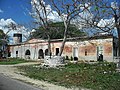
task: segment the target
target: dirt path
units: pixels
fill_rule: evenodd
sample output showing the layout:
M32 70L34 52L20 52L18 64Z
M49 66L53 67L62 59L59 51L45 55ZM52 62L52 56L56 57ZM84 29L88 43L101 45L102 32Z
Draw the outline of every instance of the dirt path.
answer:
M28 65L34 64L38 64L38 62L31 62L27 63L13 65L0 65L0 73L1 73L5 75L14 79L20 80L25 82L28 83L29 83L37 87L39 87L45 90L88 90L86 89L70 89L60 86L59 86L52 84L46 82L33 79L30 78L20 74L21 73L17 70L18 69L13 66L17 66Z

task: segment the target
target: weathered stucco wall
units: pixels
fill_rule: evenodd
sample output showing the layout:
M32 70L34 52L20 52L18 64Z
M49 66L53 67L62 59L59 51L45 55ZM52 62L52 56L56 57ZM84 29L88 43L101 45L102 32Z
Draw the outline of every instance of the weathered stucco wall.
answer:
M113 61L113 40L112 38L108 38L106 39L97 39L89 40L79 41L81 40L68 41L66 42L62 56L68 56L69 58L72 57L77 57L79 61L80 60L85 60L89 61L92 60L97 61L97 59L100 53L101 54L103 55L103 59L109 61ZM46 42L47 41L34 39L29 41L28 42L17 45L11 45L10 47L11 57L30 58L29 59L37 60L43 58L44 58L45 55L47 55L48 43ZM51 42L51 49L52 55L56 55L58 54L60 50L61 42L59 41L53 41L55 42ZM29 54L30 51L30 56Z

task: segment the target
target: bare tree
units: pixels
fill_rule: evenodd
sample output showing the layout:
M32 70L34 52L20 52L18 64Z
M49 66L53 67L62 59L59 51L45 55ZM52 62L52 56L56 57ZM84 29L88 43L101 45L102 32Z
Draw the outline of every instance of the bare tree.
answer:
M64 28L65 26L64 31L64 36L61 47L60 46L60 51L58 55L61 56L64 48L65 42L66 44L67 37L67 33L69 30L69 28L68 28L72 22L74 18L78 16L80 12L83 12L85 10L80 8L82 7L84 7L80 5L84 3L84 5L87 1L88 0L83 1L85 0L56 0L58 1L54 0L51 0L53 10L54 9L55 9L59 16L60 18L61 16L61 19L64 23ZM86 8L88 8L87 6Z
M32 2L33 8L35 12L33 16L36 20L37 21L36 23L43 27L47 36L48 36L48 44L49 42L48 48L50 48L50 28L49 23L52 22L53 22L49 17L51 16L49 16L52 12L52 14L57 14L57 15L64 24L64 36L61 47L60 46L60 51L58 55L61 56L64 48L65 43L66 43L68 31L69 31L69 27L72 22L73 25L74 21L79 20L79 24L74 23L77 25L81 25L78 27L81 28L93 28L99 30L101 30L105 32L110 32L110 30L114 29L114 25L117 29L118 31L119 27L119 17L118 13L119 11L118 7L115 8L111 6L111 4L105 2L105 0L71 0L67 1L69 0L44 0L46 1L50 4L48 5L47 6L43 0L32 0ZM106 17L110 18L111 16L111 19L109 21L104 18L108 18ZM102 26L103 21L102 23L102 21L103 19L104 23ZM112 19L112 16L113 16L114 19ZM110 7L107 6L110 5ZM115 24L112 23L116 22L115 23ZM110 14L113 13L115 14ZM54 13L53 12L54 9ZM115 19L117 18L117 20ZM49 7L51 8L48 8ZM111 10L113 11L110 11ZM116 16L117 14L117 17Z
M86 3L86 6L90 8L85 8L84 7L85 11L84 13L80 13L78 17L76 18L76 22L79 23L80 28L84 29L88 28L89 30L90 28L98 30L96 31L98 32L110 32L111 34L112 30L116 30L115 29L117 30L118 38L118 45L119 51L118 49L118 54L120 57L120 4L119 0L115 0L111 1L107 0L88 0L88 3Z
M50 38L51 40L50 35L50 29L49 24L52 23L52 19L51 21L50 16L52 13L52 8L51 10L50 5L48 5L42 0L32 0L31 3L33 11L33 13L31 13L32 17L35 19L35 23L39 25L38 26L42 28L44 30L44 34L47 36L48 40L48 53L50 56L51 52Z

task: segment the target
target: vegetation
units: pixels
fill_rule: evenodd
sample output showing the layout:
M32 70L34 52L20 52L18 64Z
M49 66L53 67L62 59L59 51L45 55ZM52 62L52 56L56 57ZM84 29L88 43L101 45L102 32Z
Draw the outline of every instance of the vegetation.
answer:
M5 32L1 29L0 30L0 58L4 58L7 57L7 52L8 54L7 49L7 47L9 39L9 36L8 35L10 31L15 30L16 30L16 26L18 26L16 24L11 22L12 23L8 23L10 24L4 26L4 28L7 28L8 30L9 31Z
M0 29L0 45L4 44L2 43L5 42L4 39L5 33L3 32L4 31ZM7 35L7 39L8 41L8 37Z
M52 28L50 34L49 32L51 39L62 39L64 36L64 26L63 22L58 22L50 24L49 23L49 28ZM80 31L75 25L71 24L69 28L69 31L67 33L67 38L76 37L80 37L85 35L85 32ZM46 33L45 33L43 28L41 27L35 30L37 31L33 33L30 37L33 38L31 37L40 38L47 39L47 37Z
M15 58L9 58L7 59L0 59L0 65L9 65L22 63L29 62L23 59Z
M19 67L19 69L27 73L25 75L30 77L31 78L47 81L58 85L62 85L68 87L78 87L78 88L82 87L89 88L95 90L119 90L120 88L120 73L115 70L116 69L116 65L114 63L100 62L102 63L92 64L88 64L84 63L78 64L69 64L64 67L52 68L39 67L41 66L39 65L23 66Z
M3 31L3 30L0 29L0 39L3 39L4 34L5 35Z
M7 34L6 36L6 40L4 37L5 37L5 34L1 28L0 31L0 58L3 57L5 57L6 51L5 53L7 44L8 38Z

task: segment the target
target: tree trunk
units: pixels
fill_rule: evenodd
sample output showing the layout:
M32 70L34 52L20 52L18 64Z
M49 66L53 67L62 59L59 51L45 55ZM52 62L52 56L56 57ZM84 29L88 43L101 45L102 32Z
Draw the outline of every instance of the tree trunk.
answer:
M48 55L51 56L51 42L49 34L48 37Z
M118 54L119 60L118 65L117 63L119 70L120 68L120 27L119 25L117 29L118 35Z
M5 38L7 37L6 34L3 40L3 57L6 58L7 57L7 53L6 49L7 45L6 47L7 43L7 39Z
M119 15L118 17L115 13L114 17L115 21L115 26L117 30L118 36L118 55L120 58L120 24Z
M59 56L61 56L64 49L65 43L66 43L67 35L67 29L68 27L65 23L65 29L64 36L61 47L60 46L60 51L58 55Z
M66 39L66 35L63 40L62 44L60 48L60 52L59 52L58 56L61 56L64 49L65 44L67 37Z
M120 28L117 28L118 36L118 55L120 58Z

